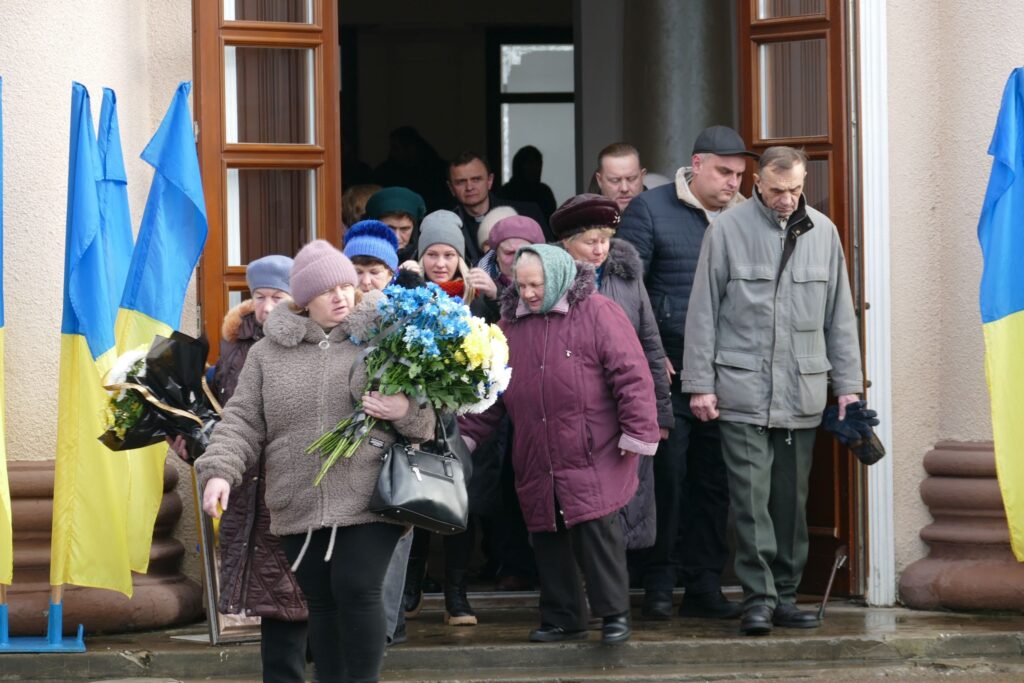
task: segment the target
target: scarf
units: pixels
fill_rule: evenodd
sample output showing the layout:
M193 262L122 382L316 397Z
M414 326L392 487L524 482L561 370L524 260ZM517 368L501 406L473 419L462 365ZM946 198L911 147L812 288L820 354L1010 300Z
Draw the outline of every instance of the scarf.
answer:
M516 253L516 263L524 252L531 252L538 256L541 262L545 281L544 297L541 309L538 313L547 314L566 293L573 282L577 273L576 262L562 247L550 245L529 245L520 248Z
M465 286L464 280L460 279L437 283L436 283L445 293L452 297L458 297L462 298L464 296Z

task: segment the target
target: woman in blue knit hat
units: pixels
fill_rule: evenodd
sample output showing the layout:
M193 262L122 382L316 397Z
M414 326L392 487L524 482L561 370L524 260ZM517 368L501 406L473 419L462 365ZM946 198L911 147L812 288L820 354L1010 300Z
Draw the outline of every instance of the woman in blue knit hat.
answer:
M353 262L359 279L359 289L363 292L381 290L393 281L398 271L398 240L393 230L386 224L377 220L363 220L352 225L346 233L343 252Z

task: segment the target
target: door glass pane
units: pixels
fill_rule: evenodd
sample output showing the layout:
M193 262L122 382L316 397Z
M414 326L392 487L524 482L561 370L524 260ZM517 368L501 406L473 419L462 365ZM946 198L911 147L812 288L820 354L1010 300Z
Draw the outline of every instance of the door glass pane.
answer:
M225 46L225 97L226 143L276 143L315 144L313 68L313 50L306 48L278 48Z
M573 46L568 44L535 45L523 44L501 45L501 93L547 92L574 92L574 57Z
M830 212L830 200L829 165L827 160L809 160L807 164L807 174L804 192L807 204L827 215L835 221Z
M270 22L311 23L313 15L312 6L312 0L224 0L224 19L228 21L257 21Z
M758 0L758 13L757 18L760 20L778 18L810 16L823 16L825 12L825 0Z
M227 239L227 266L241 266L265 255L278 254L292 256L306 243L315 238L316 217L315 213L316 171L304 169L240 169L232 168L227 170L226 187Z
M231 289L228 293L228 310L240 304L245 300L251 298L251 294L247 289L237 290Z
M826 41L822 38L761 44L758 51L759 61L758 79L761 104L761 135L762 139L823 136L828 134L828 103Z
M509 104L501 104L502 174L502 183L507 182L512 174L512 158L522 146L532 145L538 148L543 156L543 167L541 181L550 186L558 205L575 194L575 123L573 103L538 103Z

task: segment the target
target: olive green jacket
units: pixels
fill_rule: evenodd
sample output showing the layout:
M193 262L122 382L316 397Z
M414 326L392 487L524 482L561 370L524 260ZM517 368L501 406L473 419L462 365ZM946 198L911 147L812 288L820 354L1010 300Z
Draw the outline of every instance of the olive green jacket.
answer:
M863 383L858 331L842 247L835 225L823 214L806 205L803 199L783 230L770 209L757 197L720 214L707 230L702 246L687 314L681 388L684 393L716 393L720 419L775 428L816 428L826 403L829 373L834 396L862 393ZM793 240L791 255L782 263L786 238Z

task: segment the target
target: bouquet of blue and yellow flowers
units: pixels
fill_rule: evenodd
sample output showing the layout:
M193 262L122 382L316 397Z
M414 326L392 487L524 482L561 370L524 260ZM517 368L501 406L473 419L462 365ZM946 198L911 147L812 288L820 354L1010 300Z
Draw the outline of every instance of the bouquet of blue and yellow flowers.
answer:
M371 387L385 394L404 393L413 400L428 401L435 409L466 413L482 412L492 405L508 385L511 377L507 342L500 328L471 315L467 306L458 299L450 297L434 283L412 289L392 285L384 289L385 297L378 304L379 321L376 334L369 340L352 338L355 343L367 345L366 365ZM357 407L354 412L307 448L307 452L319 452L325 460L313 484L318 484L340 457L351 457L367 437L377 421Z

